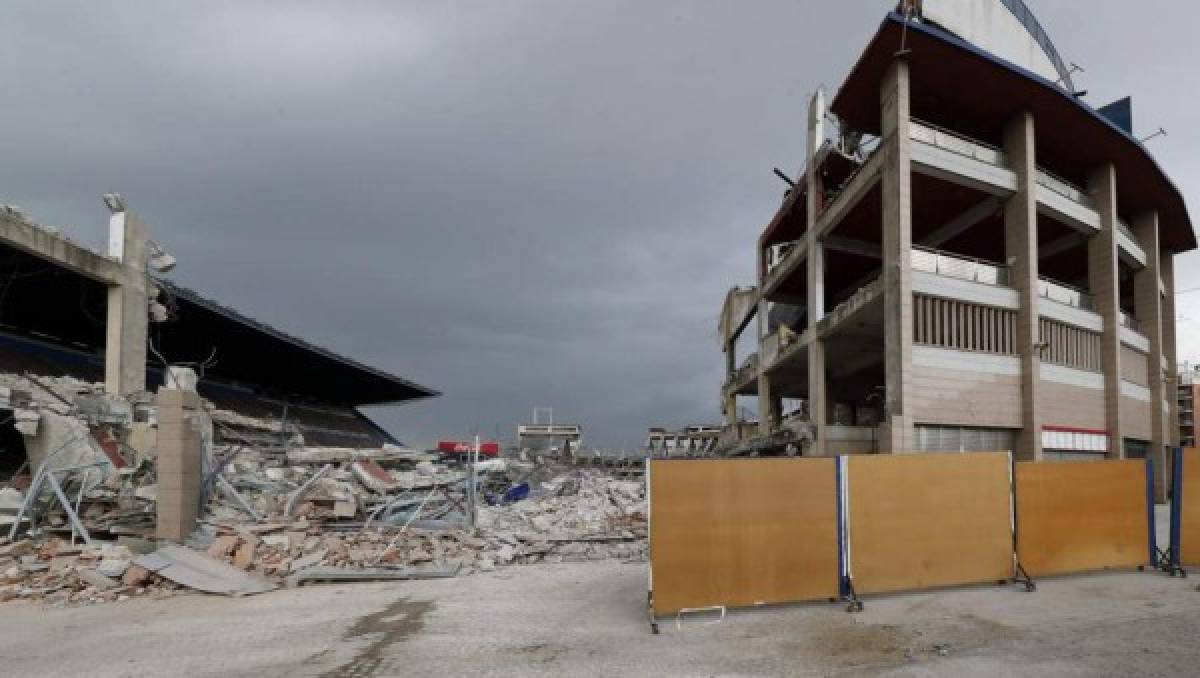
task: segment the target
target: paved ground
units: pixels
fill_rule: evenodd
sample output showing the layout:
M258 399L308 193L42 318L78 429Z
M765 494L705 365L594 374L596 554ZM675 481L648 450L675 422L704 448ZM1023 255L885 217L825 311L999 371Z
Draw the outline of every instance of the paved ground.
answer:
M1173 579L1157 573L1117 573L1047 580L1032 595L1007 585L869 598L864 612L851 615L834 604L796 605L732 613L720 624L663 624L661 636L650 635L644 614L646 566L615 563L527 566L454 580L321 586L238 599L193 595L66 609L7 604L0 611L0 659L4 676L130 676L605 675L770 675L825 674L960 675L964 674L1163 675L1194 674L1200 661L1194 630L1200 626L1200 598L1195 579Z
M645 614L647 565L608 562L520 567L453 580L320 586L237 599L198 595L61 609L11 603L0 606L0 676L142 676L593 675L606 676L864 674L915 675L1195 675L1200 661L1195 629L1200 628L1200 577L1179 580L1154 572L1126 572L1042 580L1036 593L1025 593L1010 585L867 598L865 611L851 615L833 604L783 606L732 613L722 623L663 623L661 636L651 636Z

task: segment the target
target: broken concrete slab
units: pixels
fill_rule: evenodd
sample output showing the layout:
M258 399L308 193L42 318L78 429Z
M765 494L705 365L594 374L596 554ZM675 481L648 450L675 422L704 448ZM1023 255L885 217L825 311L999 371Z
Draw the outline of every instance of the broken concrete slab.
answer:
M165 545L153 553L140 556L135 560L134 564L185 587L210 593L229 595L247 595L267 592L275 589L276 585L264 578L252 575L202 553L177 545Z
M121 585L120 582L96 570L88 568L78 568L76 571L77 576L83 581L89 585L101 591L113 589Z
M298 572L310 567L320 564L326 557L327 551L323 549L295 559L290 564L290 569L292 573Z
M461 568L461 563L448 568L423 568L419 569L374 567L366 568L320 567L310 567L287 577L287 586L292 587L311 582L321 581L334 582L400 580L450 578L457 576Z
M362 459L352 463L350 469L355 478L364 486L376 492L383 493L396 489L398 485L395 479L390 476L386 470L373 460L367 459Z

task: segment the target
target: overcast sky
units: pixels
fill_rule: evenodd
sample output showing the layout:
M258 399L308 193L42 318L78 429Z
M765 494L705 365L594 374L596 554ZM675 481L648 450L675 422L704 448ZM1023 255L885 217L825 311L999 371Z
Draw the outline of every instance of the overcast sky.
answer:
M770 168L796 173L801 163L805 102L816 85L835 89L894 1L810 2L429 0L424 2L255 3L7 2L0 23L0 198L90 244L103 242L107 217L99 194L118 190L180 261L176 280L283 329L445 393L438 399L374 414L400 438L417 445L479 431L509 437L535 406L553 406L556 420L582 424L590 443L637 446L650 426L717 422L723 365L716 337L716 313L728 286L753 282L753 241L779 204L782 186ZM1195 33L1200 6L1176 1L1036 0L1030 3L1065 57L1087 69L1075 79L1095 106L1132 94L1139 136L1165 126L1169 135L1148 143L1195 210L1200 203L1200 97L1195 90ZM1200 359L1200 293L1181 296L1180 358ZM1200 255L1178 258L1178 289L1200 286Z

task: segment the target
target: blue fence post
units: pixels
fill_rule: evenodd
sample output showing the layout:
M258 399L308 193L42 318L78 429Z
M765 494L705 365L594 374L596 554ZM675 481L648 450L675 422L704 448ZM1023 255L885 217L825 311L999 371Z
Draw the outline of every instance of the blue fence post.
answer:
M1154 490L1154 468L1152 456L1147 455L1145 461L1148 532L1149 566L1154 567L1159 564L1157 544Z
M1181 566L1181 513L1183 498L1182 483L1184 466L1183 449L1178 447L1173 449L1172 462L1172 472L1170 514L1170 543L1169 564L1174 570Z
M842 480L843 466L843 458L839 455L835 460L835 479L836 487L835 496L837 504L838 558L838 583L839 593L844 600L850 596L846 567L846 549L844 523L845 519L844 512L843 484Z

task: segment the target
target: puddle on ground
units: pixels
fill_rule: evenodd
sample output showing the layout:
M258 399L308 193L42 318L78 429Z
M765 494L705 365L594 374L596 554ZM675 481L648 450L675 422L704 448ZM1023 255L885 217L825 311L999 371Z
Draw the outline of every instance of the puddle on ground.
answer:
M425 615L435 607L433 601L411 601L404 597L375 613L362 617L342 635L342 641L352 641L375 635L373 640L362 648L346 663L324 674L324 678L355 678L376 675L383 665L385 651L392 645L407 639L423 629ZM326 653L322 653L312 658L317 659Z

